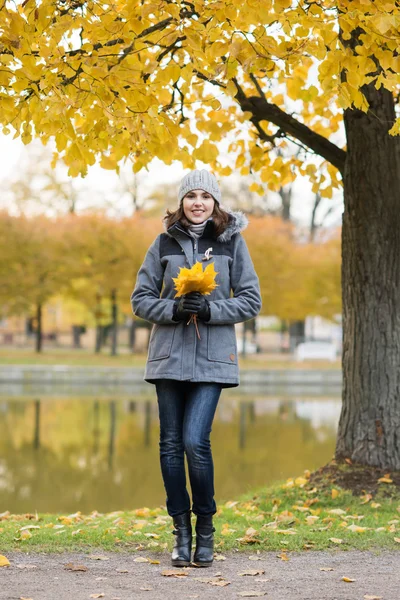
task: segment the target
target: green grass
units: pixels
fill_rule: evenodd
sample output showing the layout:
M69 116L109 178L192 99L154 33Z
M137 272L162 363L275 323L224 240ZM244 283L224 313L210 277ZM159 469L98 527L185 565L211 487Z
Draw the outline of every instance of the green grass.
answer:
M325 480L318 490L310 482L306 471L305 476L266 488L260 488L244 495L236 500L219 504L217 513L214 518L215 532L215 551L220 554L233 549L253 553L258 549L285 552L291 551L337 549L400 549L400 525L400 494L391 484L381 483L376 497L366 496L357 497ZM18 549L27 552L40 551L45 552L84 551L100 555L102 551L129 551L144 550L156 553L173 550L172 520L163 508L145 508L107 514L69 515L2 515L0 522L0 553ZM365 527L365 531L357 532L348 528L353 525ZM345 512L339 515L329 511L338 509ZM342 543L335 543L332 538L342 540ZM335 498L332 493L332 488L338 492ZM32 525L34 529L22 529Z
M33 349L0 349L0 365L56 365L114 367L133 367L144 368L146 361L146 354L128 354L124 348L118 356L111 356L108 351L103 351L100 355L87 350L73 350L56 348L46 349L41 353L35 353ZM340 361L311 360L298 363L286 355L261 354L259 355L251 355L245 358L239 357L240 368L248 369L341 369Z

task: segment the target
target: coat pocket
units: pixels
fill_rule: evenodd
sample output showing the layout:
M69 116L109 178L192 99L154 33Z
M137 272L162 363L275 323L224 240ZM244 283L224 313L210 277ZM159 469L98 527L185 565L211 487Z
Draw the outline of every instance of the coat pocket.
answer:
M207 354L208 360L232 364L237 364L237 345L235 329L234 325L209 325L208 329Z
M174 337L176 328L176 325L161 325L155 324L152 330L149 343L148 361L152 361L164 359L170 357Z

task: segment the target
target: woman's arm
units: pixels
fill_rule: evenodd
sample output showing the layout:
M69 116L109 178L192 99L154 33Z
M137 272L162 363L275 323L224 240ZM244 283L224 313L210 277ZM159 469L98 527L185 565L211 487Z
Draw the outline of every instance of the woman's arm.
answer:
M234 294L232 298L212 301L209 301L211 317L206 324L232 324L242 322L250 319L254 317L259 313L262 303L258 276L257 275L245 241L241 234L238 234L235 243L235 247L231 269L231 287Z
M160 324L177 324L172 318L173 315L174 299L164 299L160 297L163 281L164 270L161 264L160 257L160 236L158 236L151 245L148 250L144 260L138 272L135 287L131 295L131 305L134 314L153 323Z

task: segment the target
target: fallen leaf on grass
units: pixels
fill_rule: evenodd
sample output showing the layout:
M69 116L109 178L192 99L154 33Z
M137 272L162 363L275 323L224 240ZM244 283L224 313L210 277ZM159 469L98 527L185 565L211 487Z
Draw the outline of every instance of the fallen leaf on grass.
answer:
M377 481L380 483L393 483L393 481L390 477L390 473L386 473L384 477L379 478Z
M328 513L336 515L340 515L347 514L345 513L347 512L342 509L338 508L336 509L332 509L327 511Z
M189 574L187 572L174 570L165 570L161 572L161 575L168 577L185 577Z
M342 544L343 542L343 540L338 538L329 538L329 542L330 541L336 544Z
M342 579L345 582L353 582L356 580L354 579L343 576Z
M244 597L256 597L265 596L266 594L266 592L258 591L241 591L243 592L238 592L238 595Z
M253 576L263 574L265 573L265 570L263 570L249 569L238 574L241 576L246 576L248 575Z
M366 496L361 496L362 499L363 497L363 502L362 500L361 504L365 504L369 502L372 498L373 497L372 495L368 493L368 494L364 495Z
M4 555L0 555L0 567L9 566L10 566L10 563L8 559Z
M40 526L28 525L27 526L23 526L25 527L20 528L20 531L23 531L33 529L40 529Z
M394 541L398 543L400 543L400 538L394 537Z
M109 557L108 557L101 555L89 555L88 558L92 560L109 560Z
M68 563L64 565L64 569L66 570L75 571L87 571L88 569L86 566L82 565L77 565L72 563Z
M361 527L354 524L351 525L346 528L350 530L353 532L362 533L360 532L364 532L369 528L365 527Z
M236 531L236 529L233 529L229 528L229 524L225 523L226 524L223 524L221 531L221 535L228 535L231 533L237 532Z
M332 499L336 499L340 494L340 492L336 489L332 488L331 493L331 495Z
M335 570L331 567L323 567L319 569L322 571L333 571Z

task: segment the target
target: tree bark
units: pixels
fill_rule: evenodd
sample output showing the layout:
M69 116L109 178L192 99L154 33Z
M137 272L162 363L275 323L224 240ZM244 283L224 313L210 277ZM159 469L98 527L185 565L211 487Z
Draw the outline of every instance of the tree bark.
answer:
M36 335L36 346L35 348L37 353L40 353L42 350L42 307L41 303L38 303L36 309L37 328Z
M355 462L395 470L400 470L400 285L400 138L387 134L395 119L394 99L390 92L383 89L377 90L371 83L364 91L371 107L367 113L356 110L345 110L344 121L347 137L347 149L344 176L344 208L342 234L343 372L342 408L336 446L336 458L349 458Z
M102 347L103 343L103 326L99 323L97 323L96 328L95 350L96 354L101 352Z
M129 346L132 353L136 352L135 351L136 335L136 322L133 318L129 329Z
M295 350L298 344L305 342L305 319L302 320L292 321L289 324L289 335L290 351L292 354Z
M111 290L112 315L112 325L111 336L112 334L111 343L111 355L113 356L117 355L117 335L118 319L118 315L117 294L116 289Z

